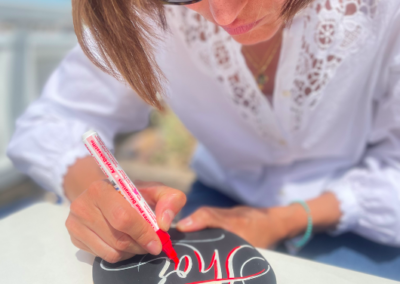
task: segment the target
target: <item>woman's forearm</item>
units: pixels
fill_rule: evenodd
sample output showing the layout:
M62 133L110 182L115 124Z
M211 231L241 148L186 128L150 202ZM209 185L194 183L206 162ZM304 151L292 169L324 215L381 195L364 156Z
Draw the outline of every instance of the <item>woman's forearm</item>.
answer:
M63 186L65 195L71 202L90 186L90 184L97 180L100 180L106 178L95 161L90 155L86 157L77 160L76 163L69 167L67 172L64 178Z
M307 201L307 203L310 209L313 223L313 232L323 231L334 228L340 220L341 214L339 202L334 194L329 191L314 199ZM295 203L284 208L287 227L287 237L291 238L303 233L307 227L307 211L299 204Z

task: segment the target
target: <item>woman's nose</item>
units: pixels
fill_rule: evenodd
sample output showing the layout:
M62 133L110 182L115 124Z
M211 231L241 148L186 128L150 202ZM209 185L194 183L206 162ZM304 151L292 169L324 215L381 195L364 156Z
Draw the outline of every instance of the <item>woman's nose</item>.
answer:
M219 25L223 26L231 24L237 17L240 13L247 2L247 0L209 0L209 7L215 21Z

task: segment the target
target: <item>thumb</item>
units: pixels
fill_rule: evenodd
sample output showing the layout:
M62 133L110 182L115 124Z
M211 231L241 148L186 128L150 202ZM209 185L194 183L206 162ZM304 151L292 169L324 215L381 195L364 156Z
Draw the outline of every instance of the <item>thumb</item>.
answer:
M150 182L136 182L137 185L141 193L148 203L151 206L155 207L155 211L157 219L157 222L161 230L168 231L172 221L177 214L182 208L186 202L186 195L182 192L176 189L171 188L160 183Z
M181 220L177 224L177 229L183 232L189 232L201 230L207 228L220 228L222 227L220 210L216 208L208 207L202 207L197 210L191 215Z

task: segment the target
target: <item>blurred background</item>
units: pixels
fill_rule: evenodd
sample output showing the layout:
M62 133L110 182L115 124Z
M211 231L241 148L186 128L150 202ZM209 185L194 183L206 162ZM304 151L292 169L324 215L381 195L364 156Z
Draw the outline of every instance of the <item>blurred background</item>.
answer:
M70 0L0 0L0 219L36 202L46 201L51 202L57 202L57 198L54 194L46 192L36 185L27 177L18 172L6 155L6 148L14 130L15 121L31 102L40 96L41 91L48 78L69 50L77 43L72 24ZM152 112L149 127L139 133L132 133L121 135L116 138L116 156L127 173L133 180L137 179L162 182L172 187L187 191L193 179L194 175L188 166L190 158L195 146L195 140L186 130L177 118L168 110L164 113Z

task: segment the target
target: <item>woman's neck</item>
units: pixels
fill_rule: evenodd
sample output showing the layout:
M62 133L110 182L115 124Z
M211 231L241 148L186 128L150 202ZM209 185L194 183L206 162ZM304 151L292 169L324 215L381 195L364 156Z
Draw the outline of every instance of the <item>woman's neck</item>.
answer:
M276 43L276 41L282 38L282 34L284 27L282 26L274 35L273 37L272 37L268 40L252 45L243 45L242 48L247 49L245 50L249 51L259 58L260 58L264 57L266 49L267 51L271 45L272 44Z
M280 53L280 50L282 42L282 28L279 32L274 35L270 40L259 43L254 45L250 45L242 46L242 52L246 61L248 67L255 77L259 75L254 64L255 59L259 61L261 64L265 62L260 62L267 57L266 52L271 51L273 46L277 45L277 51L274 55L267 69L262 73L268 78L267 82L263 85L262 92L271 100L271 96L274 90L274 84L276 72L278 65ZM248 56L252 56L253 60L249 59Z

